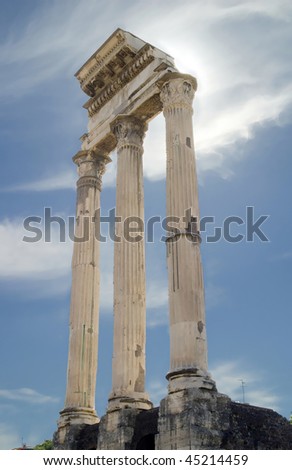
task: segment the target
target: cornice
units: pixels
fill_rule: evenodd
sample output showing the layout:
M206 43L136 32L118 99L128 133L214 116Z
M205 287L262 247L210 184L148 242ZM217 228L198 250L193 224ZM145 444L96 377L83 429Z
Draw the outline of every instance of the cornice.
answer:
M146 44L126 67L124 67L122 71L96 96L92 98L86 103L85 102L84 108L88 110L89 116L92 117L96 113L117 93L134 78L153 61L155 57L153 47L148 44Z
M126 38L124 33L121 29L117 29L103 45L96 51L76 73L75 76L79 81L83 91L91 96L93 95L93 91L91 90L90 83L92 80L111 59L122 46L122 45L126 43Z

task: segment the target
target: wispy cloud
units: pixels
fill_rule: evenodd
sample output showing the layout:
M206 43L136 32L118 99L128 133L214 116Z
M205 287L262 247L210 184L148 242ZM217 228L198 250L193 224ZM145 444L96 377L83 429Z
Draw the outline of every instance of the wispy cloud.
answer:
M263 374L257 370L242 364L240 361L234 361L232 362L222 362L211 368L211 373L213 378L216 382L217 388L219 392L228 395L232 400L242 402L243 400L241 379L245 384L245 401L251 405L269 408L277 410L281 398L270 388L263 385ZM157 379L149 382L148 389L149 395L155 406L159 405L160 400L167 395L167 381L162 379Z
M7 389L0 389L0 398L8 400L26 402L24 403L37 404L56 403L60 400L57 398L42 394L33 389L29 388L20 388L18 389L9 390Z
M162 326L167 326L169 321L168 312L168 308L167 304L162 308L154 308L148 307L147 310L147 327L150 328L154 328ZM147 299L147 301L147 306L149 303Z
M70 273L70 266L72 254L72 244L69 239L64 243L59 241L58 236L58 229L52 229L52 240L49 244L42 239L38 242L32 243L24 242L22 237L26 236L31 237L31 233L25 231L22 219L5 219L0 222L0 256L1 260L0 267L0 278L5 279L26 279L47 280L60 278Z
M0 423L0 449L3 450L10 450L12 449L20 446L22 442L21 436L19 432L9 423Z
M146 291L147 319L147 327L153 327L167 324L168 318L167 307L168 299L167 274L165 271L165 279L161 278L159 274L153 274L147 282ZM114 249L114 242L108 240L108 242L100 244L100 272L102 273L100 279L100 304L101 314L105 314L112 313L113 309L113 297L114 293L113 284L113 271L114 267L113 263ZM147 260L149 266L154 265L154 261L150 259Z
M7 38L0 48L0 64L4 66L1 83L4 87L2 98L15 98L31 91L36 87L45 82L54 78L58 75L72 73L79 67L85 55L103 40L103 32L110 28L112 8L103 1L86 3L75 0L65 0L61 2L54 0L37 5L31 12L30 18L26 24L19 28L18 34L8 32ZM96 18L100 17L101 9L103 14L102 28L96 28ZM21 74L15 74L13 81L9 80L12 73L21 68ZM89 28L84 29L86 23ZM66 23L64 26L64 18L66 18Z
M38 192L53 191L71 189L75 190L78 177L77 172L72 163L72 167L59 172L56 170L50 175L39 178L36 180L20 183L12 186L5 187L0 189L0 192L24 192L28 191L33 192ZM107 170L103 178L103 187L109 187L114 186L116 177L116 161L115 154L112 154L112 162L107 166Z
M197 76L199 84L195 106L195 138L198 160L199 172L214 170L226 178L231 176L234 163L242 156L241 152L234 152L235 145L243 141L253 138L258 126L281 124L281 114L292 108L291 77L292 69L291 53L287 47L292 38L291 19L292 8L290 2L271 0L267 2L262 0L242 2L206 1L184 1L185 9L178 5L166 10L160 5L162 15L156 14L148 23L144 21L144 13L147 17L147 6L144 7L140 22L134 12L136 28L143 37L155 38L155 43L173 56L179 69ZM164 171L158 158L156 176ZM168 33L173 30L177 31L175 35ZM162 31L157 38L156 30Z
M45 242L44 235L40 241L31 243L23 241L23 237L34 238L36 233L28 232L24 227L22 218L0 220L0 280L8 280L20 281L15 285L20 293L36 298L40 298L67 293L70 289L71 277L71 264L73 244L69 237L68 217L62 216L65 226L64 241L60 241L60 227L56 224L51 224L51 242ZM167 288L167 278L166 273L164 280L157 274L153 275L147 284L147 307L149 311L148 326L152 327L167 323L167 303L168 299ZM100 243L100 270L102 274L100 280L100 305L101 313L108 313L113 311L113 261L114 243L109 239L104 243ZM43 221L36 226L45 234ZM103 237L108 234L102 230ZM149 258L149 265L153 264Z
M292 251L286 251L286 252L276 255L271 259L277 261L284 260L291 260L292 256Z
M159 404L162 398L166 397L168 392L167 387L167 381L165 380L151 380L148 387L148 391L151 401L152 401L154 406L159 406Z
M49 191L53 191L61 189L75 189L76 183L76 175L72 168L55 174L51 176L44 177L37 180L16 185L5 188L2 188L1 192L33 191L31 192Z
M223 362L211 367L211 372L212 376L216 382L218 391L227 395L234 400L243 402L242 379L245 383L244 387L245 401L252 405L270 408L277 410L280 402L280 397L273 390L271 386L264 386L264 374L250 366L242 364L240 361L232 361L228 362Z
M284 0L222 1L184 0L183 5L173 2L151 2L151 7L142 0L121 5L114 2L80 2L76 0L53 1L36 6L27 25L22 25L17 35L8 34L0 49L0 64L3 70L0 89L1 99L14 99L30 92L46 82L59 79L66 81L117 26L115 18L119 17L119 25L166 51L174 57L179 70L198 76L199 85L195 107L196 146L199 172L215 171L225 178L231 177L236 158L241 158L240 152L234 153L235 145L254 136L258 126L280 124L282 114L292 108L292 91L290 79L292 71L291 51L287 45L292 39L291 16L292 11L291 2ZM152 137L145 141L145 176L151 180L165 178L165 151L163 118L151 126ZM74 187L72 172L68 171L54 181L53 175L38 182L28 182L17 187L24 190L43 190ZM105 184L112 184L114 180L114 164L105 178ZM96 29L96 17L101 21ZM66 28L62 19L66 17Z

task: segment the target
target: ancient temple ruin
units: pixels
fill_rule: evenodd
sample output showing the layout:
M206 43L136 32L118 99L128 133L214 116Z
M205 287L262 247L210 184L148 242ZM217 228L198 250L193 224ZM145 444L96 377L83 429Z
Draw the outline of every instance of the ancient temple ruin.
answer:
M56 448L75 448L85 432L90 434L91 444L83 444L83 448L114 449L148 448L163 449L185 449L232 448L231 438L227 439L226 435L243 405L233 404L228 397L217 392L215 383L208 371L203 277L201 262L198 194L192 121L193 101L197 86L196 78L178 71L169 55L125 31L118 28L76 73L82 89L90 97L84 106L88 112L88 132L82 136L82 147L73 159L78 169L76 227L76 237L81 237L86 219L95 218L94 224L89 224L88 239L84 242L75 241L72 264L72 279L67 387L64 408L61 412L55 439ZM98 356L99 302L99 243L95 236L103 175L111 161L110 153L117 148L116 213L122 222L129 217L144 219L143 169L143 140L149 123L160 111L164 114L166 126L166 186L167 216L177 218L176 230L169 233L166 241L169 295L170 367L168 374L168 393L158 408L154 408L145 388L145 353L146 319L145 294L145 249L143 236L132 244L126 241L122 232L123 222L115 228L121 240L115 243L113 272L114 290L113 308L114 316L112 383L106 414L100 419L95 412L95 390Z

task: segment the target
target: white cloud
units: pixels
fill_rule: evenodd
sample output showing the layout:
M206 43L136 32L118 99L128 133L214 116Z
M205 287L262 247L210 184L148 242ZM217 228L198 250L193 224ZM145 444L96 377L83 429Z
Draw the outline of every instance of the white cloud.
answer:
M73 162L72 164L72 168L68 168L67 170L62 170L58 173L56 169L54 172L54 174L42 177L32 181L28 182L20 183L16 185L0 189L1 192L16 192L29 191L34 192L51 191L71 189L75 190L78 177L77 173L76 168L73 168ZM112 158L112 162L108 164L106 173L103 177L102 182L103 187L110 187L115 185L116 175L116 158L114 153L111 157Z
M115 186L116 178L117 157L116 151L112 152L110 156L112 160L106 167L106 171L102 178L102 187L110 187Z
M243 402L242 387L242 379L244 382L245 402L251 405L273 409L277 411L281 398L274 393L271 388L263 386L263 374L260 372L242 364L240 361L220 362L210 370L212 377L215 381L217 386L218 392L225 394L235 401ZM150 397L155 406L159 405L160 400L167 395L167 381L162 379L151 380L147 387Z
M276 255L271 259L275 261L284 260L290 260L292 257L292 251L286 251L286 252Z
M292 97L290 80L292 68L288 45L291 41L291 2L284 0L225 1L221 0L184 0L183 4L175 2L128 2L118 9L116 2L82 2L63 0L62 2L52 1L36 8L27 24L19 30L18 35L8 35L0 50L0 63L4 71L1 86L2 99L30 92L39 84L62 77L67 80L117 26L115 18L119 17L121 26L171 54L180 70L197 76L199 83L195 108L195 139L200 172L214 170L226 179L232 175L232 168L237 158L241 158L240 152L234 152L235 144L253 137L258 125L274 125L281 122L281 115L291 107ZM165 150L163 117L151 126L152 138L146 139L144 164L146 177L153 181L165 177ZM40 181L19 185L19 189L44 190L74 187L73 171L69 170L55 178L55 174ZM106 185L114 183L114 165L110 165L108 174L104 178ZM99 28L96 28L96 18L99 18Z
M94 49L103 39L103 31L110 27L112 8L103 1L86 3L73 0L65 0L61 2L53 0L51 2L40 4L33 10L27 23L19 28L19 34L8 34L7 38L0 48L0 64L4 66L1 83L4 87L3 96L13 98L32 91L36 87L60 74L68 76L68 70L72 75L80 65L83 57L87 54L91 55ZM96 28L96 19L100 17L101 10L103 14L102 28ZM21 67L21 74L15 72ZM89 25L84 30L84 24Z
M52 228L52 242L45 242L43 239L37 242L31 243L23 241L23 237L26 236L30 238L36 236L31 233L26 231L23 226L23 220L17 219L10 220L6 219L0 222L0 256L1 260L0 267L0 278L5 279L24 279L47 280L54 280L70 274L70 266L72 254L72 243L66 239L67 241L63 243L58 240L58 228Z
M20 435L12 425L7 423L0 423L0 450L10 450L17 447L21 446L22 440Z
M113 273L112 275L113 266L109 265L107 269L102 269L101 272L102 274L100 278L100 314L112 314L113 310Z
M76 185L76 173L73 168L63 171L61 171L58 175L57 171L54 175L41 178L34 181L29 182L12 186L7 188L3 188L2 191L30 191L34 192L45 191L52 191L60 189L75 189Z
M10 291L13 296L13 291L17 291L18 296L27 300L50 299L57 299L57 297L66 295L70 292L71 286L71 274L68 270L68 273L55 278L46 279L45 275L38 279L36 277L34 273L30 274L28 273L25 278L19 279L16 274L14 282L9 282L5 284L5 289ZM67 269L70 270L70 262ZM62 314L62 311L59 316L59 318Z
M198 126L197 133L197 142L198 168L200 172L211 170L218 170L223 177L228 177L232 175L232 171L226 163L231 157L231 151L239 141L250 140L254 135L258 126L273 124L279 125L279 117L282 111L288 106L292 104L292 87L288 86L280 90L275 96L272 90L261 95L256 95L245 100L244 95L240 98L232 105L226 105L223 113L211 116L211 109L203 114L202 119ZM242 155L239 151L237 156L232 156L234 162ZM211 132L209 129L210 124Z
M146 290L147 322L147 326L152 327L167 324L168 320L168 312L167 308L168 300L167 275L165 271L165 279L161 278L159 274L155 274L147 281ZM100 243L100 270L101 274L100 279L100 307L101 313L112 313L113 309L113 299L114 291L113 287L114 251L114 242L109 240L105 243ZM150 257L147 261L150 266L155 264Z
M145 138L143 161L144 173L145 177L152 181L159 180L165 178L166 172L166 155L165 132L165 128L164 119L162 113L149 123L149 128Z
M168 382L165 380L153 380L155 381L150 381L149 385L147 388L148 394L149 392L150 399L153 403L154 406L159 406L159 404L162 398L166 397L168 392L167 387Z
M286 46L291 42L292 31L290 21L292 9L291 3L284 1L260 1L246 2L234 1L228 4L224 1L184 1L188 14L180 5L163 12L163 23L159 14L148 23L143 20L136 27L142 37L153 37L153 42L174 56L178 69L197 76L199 85L195 105L195 140L199 173L213 169L226 178L231 177L235 160L242 157L242 152L235 145L252 138L259 125L273 125L281 123L281 114L291 108L292 98L290 77L292 72L291 58ZM148 163L156 177L165 173L164 167L156 156L153 148L153 155ZM161 32L155 43L157 29ZM161 153L162 147L161 143L157 153ZM147 14L146 4L143 13ZM175 30L176 34L170 34Z
M276 395L270 387L263 387L263 373L253 369L252 367L241 364L240 361L231 361L220 363L209 369L217 385L217 389L221 393L227 394L232 400L243 402L243 392L244 394L245 402L257 406L270 408L277 410L280 401L280 397ZM244 392L242 389L242 379L244 382Z
M164 307L167 305L168 301L168 293L167 278L167 274L165 271L165 278L163 283L163 279L153 279L149 281L147 291L147 298L149 299L149 303L148 304L149 308L154 309Z
M151 277L147 285L146 297L147 315L147 327L154 328L158 326L168 325L169 318L168 317L168 291L167 278L167 274L165 271L165 276L161 278L157 274L155 277Z
M60 400L57 398L42 394L30 388L20 388L18 389L9 390L7 389L0 389L0 398L15 401L19 401L32 404L38 404L55 403Z
M42 230L43 237L40 241L31 243L23 241L23 237L34 238L36 233L29 232L24 228L22 219L5 219L0 222L0 279L22 281L14 285L19 292L35 298L41 298L65 293L69 291L71 282L71 263L73 248L73 243L68 236L68 217L62 216L65 223L65 242L60 242L60 227L56 224L51 224L51 242L45 242L44 235L43 221L39 224L30 224ZM101 313L113 312L113 273L114 265L113 260L114 244L108 237L106 243L100 243L100 305ZM161 279L158 274L152 277L147 284L147 308L149 312L148 326L155 326L167 323L167 277L165 272L165 279ZM102 230L103 236L107 236L107 232ZM148 259L149 265L151 265L151 259Z

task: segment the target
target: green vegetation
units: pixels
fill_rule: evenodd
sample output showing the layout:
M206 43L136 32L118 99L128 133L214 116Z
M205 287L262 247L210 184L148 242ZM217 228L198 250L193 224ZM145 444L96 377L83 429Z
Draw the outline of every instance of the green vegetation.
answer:
M42 443L37 445L32 449L35 450L53 450L53 444L52 440L46 440Z

